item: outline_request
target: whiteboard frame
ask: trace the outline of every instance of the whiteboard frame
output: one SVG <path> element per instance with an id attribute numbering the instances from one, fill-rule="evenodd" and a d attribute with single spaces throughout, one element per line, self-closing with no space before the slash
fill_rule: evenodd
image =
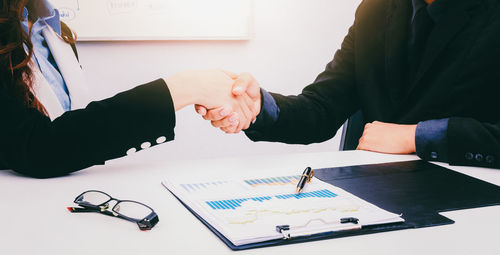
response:
<path id="1" fill-rule="evenodd" d="M 250 40 L 254 38 L 255 11 L 254 2 L 253 0 L 249 0 L 250 4 L 249 9 L 248 24 L 244 35 L 240 36 L 189 36 L 191 35 L 183 36 L 118 36 L 80 36 L 77 31 L 73 31 L 77 36 L 77 42 L 95 42 L 118 41 L 184 41 L 245 41 Z M 67 25 L 71 27 L 71 23 Z M 56 9 L 58 7 L 54 6 Z M 61 19 L 61 21 L 65 21 Z"/>

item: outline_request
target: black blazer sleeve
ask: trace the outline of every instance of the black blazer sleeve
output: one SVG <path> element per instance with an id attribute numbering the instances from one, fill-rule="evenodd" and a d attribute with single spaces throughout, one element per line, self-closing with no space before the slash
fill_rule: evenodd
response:
<path id="1" fill-rule="evenodd" d="M 496 123 L 485 123 L 471 118 L 453 117 L 449 121 L 447 134 L 448 136 L 448 159 L 450 164 L 457 165 L 479 166 L 493 168 L 500 168 L 500 120 Z"/>
<path id="2" fill-rule="evenodd" d="M 12 169 L 23 174 L 36 177 L 49 177 L 62 175 L 98 164 L 102 164 L 107 160 L 125 156 L 127 151 L 132 148 L 139 150 L 142 143 L 149 142 L 154 146 L 158 137 L 165 137 L 167 141 L 174 139 L 175 113 L 169 90 L 164 80 L 160 79 L 124 92 L 107 99 L 90 103 L 85 109 L 69 111 L 53 121 L 36 110 L 27 108 L 20 102 L 4 91 L 0 91 L 0 166 L 4 169 Z"/>
<path id="3" fill-rule="evenodd" d="M 281 142 L 297 144 L 307 144 L 326 141 L 334 136 L 336 132 L 349 116 L 353 114 L 359 107 L 359 100 L 354 80 L 354 74 L 355 70 L 354 61 L 354 26 L 352 26 L 344 40 L 341 48 L 335 54 L 334 58 L 326 67 L 325 71 L 319 75 L 314 83 L 306 87 L 299 96 L 285 96 L 275 93 L 271 93 L 277 104 L 280 110 L 279 116 L 277 122 L 271 127 L 246 133 L 249 138 L 254 141 L 266 141 Z"/>

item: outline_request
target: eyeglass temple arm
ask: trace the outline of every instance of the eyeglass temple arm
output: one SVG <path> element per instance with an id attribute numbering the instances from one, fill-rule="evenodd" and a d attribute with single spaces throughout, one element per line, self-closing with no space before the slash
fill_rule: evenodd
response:
<path id="1" fill-rule="evenodd" d="M 79 213 L 94 212 L 103 214 L 108 216 L 117 217 L 122 219 L 131 221 L 135 222 L 135 221 L 114 213 L 107 210 L 103 210 L 105 211 L 95 208 L 77 207 L 67 207 L 68 211 L 69 211 L 72 213 Z"/>
<path id="2" fill-rule="evenodd" d="M 89 208 L 77 207 L 68 207 L 66 208 L 69 212 L 74 213 L 92 212 L 96 212 L 99 210 Z"/>
<path id="3" fill-rule="evenodd" d="M 140 229 L 144 231 L 146 230 L 150 230 L 159 222 L 159 218 L 157 214 L 153 211 L 147 216 L 143 219 L 139 221 L 137 221 L 137 223 Z"/>

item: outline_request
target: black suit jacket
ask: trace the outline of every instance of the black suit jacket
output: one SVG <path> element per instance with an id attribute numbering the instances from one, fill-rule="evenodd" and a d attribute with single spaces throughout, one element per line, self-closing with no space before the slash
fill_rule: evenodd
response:
<path id="1" fill-rule="evenodd" d="M 272 93 L 280 109 L 278 121 L 270 128 L 248 133 L 250 139 L 305 144 L 329 140 L 349 116 L 361 108 L 367 121 L 379 121 L 404 124 L 412 124 L 431 119 L 450 118 L 447 133 L 449 163 L 454 164 L 493 167 L 500 167 L 500 108 L 497 102 L 500 93 L 500 9 L 498 0 L 455 0 L 431 33 L 421 66 L 414 80 L 406 81 L 409 22 L 412 9 L 410 0 L 364 0 L 358 8 L 354 22 L 338 51 L 323 73 L 298 96 L 285 96 Z"/>
<path id="2" fill-rule="evenodd" d="M 103 164 L 107 160 L 125 156 L 130 149 L 140 151 L 142 143 L 149 143 L 154 146 L 161 142 L 174 140 L 175 112 L 169 89 L 164 80 L 160 79 L 118 94 L 108 99 L 91 103 L 84 109 L 66 112 L 58 118 L 51 122 L 48 117 L 33 109 L 28 109 L 5 88 L 4 80 L 0 82 L 0 169 L 11 169 L 29 176 L 44 178 L 62 175 L 98 164 Z M 62 36 L 72 38 L 73 34 L 67 25 L 61 22 Z M 75 45 L 71 43 L 76 59 L 78 56 Z"/>
<path id="3" fill-rule="evenodd" d="M 167 141 L 174 139 L 175 114 L 173 105 L 168 87 L 163 80 L 158 80 L 118 94 L 111 98 L 90 103 L 85 109 L 69 111 L 53 121 L 36 110 L 27 108 L 4 89 L 0 89 L 0 169 L 12 169 L 23 174 L 36 177 L 49 177 L 62 175 L 98 164 L 102 164 L 107 160 L 124 156 L 129 149 L 134 148 L 141 151 L 141 143 L 148 142 L 153 146 L 157 144 L 157 139 L 164 136 Z"/>

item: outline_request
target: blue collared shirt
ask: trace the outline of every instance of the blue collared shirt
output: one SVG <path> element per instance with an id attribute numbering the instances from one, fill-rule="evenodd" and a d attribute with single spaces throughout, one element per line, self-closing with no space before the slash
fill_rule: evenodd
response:
<path id="1" fill-rule="evenodd" d="M 417 126 L 415 138 L 416 152 L 419 157 L 426 160 L 441 161 L 447 161 L 447 133 L 449 118 L 444 119 L 422 121 L 417 124 Z M 280 110 L 275 100 L 268 92 L 261 88 L 261 96 L 262 104 L 261 111 L 254 122 L 249 129 L 244 132 L 249 134 L 254 133 L 258 133 L 259 131 L 271 126 L 278 120 Z M 440 19 L 449 1 L 445 0 L 438 0 L 428 6 L 424 0 L 412 0 L 413 9 L 412 22 L 418 9 L 426 7 L 430 17 L 436 22 Z"/>
<path id="2" fill-rule="evenodd" d="M 50 86 L 56 95 L 64 111 L 69 111 L 71 108 L 71 102 L 66 84 L 60 72 L 56 62 L 52 54 L 42 33 L 42 29 L 46 26 L 50 26 L 55 32 L 61 35 L 61 30 L 60 19 L 58 11 L 52 7 L 52 5 L 46 1 L 40 1 L 40 5 L 36 8 L 46 8 L 39 13 L 52 13 L 48 16 L 43 16 L 41 17 L 35 14 L 39 18 L 33 24 L 31 38 L 33 44 L 34 56 L 34 61 L 38 66 Z M 22 23 L 25 30 L 28 32 L 28 11 L 25 7 L 23 14 L 24 19 Z"/>

